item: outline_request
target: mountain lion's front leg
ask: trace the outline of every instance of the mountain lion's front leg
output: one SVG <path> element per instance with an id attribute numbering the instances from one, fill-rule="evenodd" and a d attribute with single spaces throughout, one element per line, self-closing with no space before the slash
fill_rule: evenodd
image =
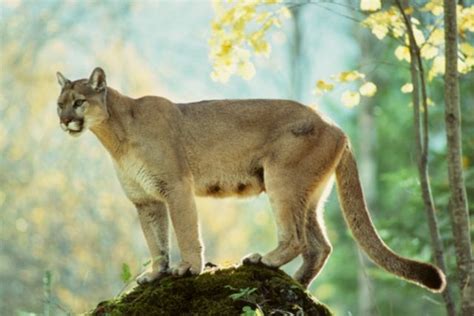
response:
<path id="1" fill-rule="evenodd" d="M 167 202 L 171 220 L 174 228 L 181 256 L 181 263 L 172 270 L 173 274 L 179 275 L 183 275 L 189 271 L 193 274 L 198 274 L 202 272 L 203 266 L 203 249 L 200 238 L 198 219 L 194 198 L 191 181 L 184 180 L 175 184 L 168 194 L 167 198 Z"/>
<path id="2" fill-rule="evenodd" d="M 150 282 L 169 272 L 169 223 L 166 205 L 161 202 L 157 201 L 152 203 L 140 204 L 136 204 L 139 216 L 140 223 L 150 251 L 151 257 L 152 271 L 144 274 L 137 278 L 137 282 L 141 284 Z"/>

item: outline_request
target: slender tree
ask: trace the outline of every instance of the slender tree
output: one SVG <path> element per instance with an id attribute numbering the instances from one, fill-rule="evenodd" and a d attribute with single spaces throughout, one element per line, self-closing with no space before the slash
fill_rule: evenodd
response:
<path id="1" fill-rule="evenodd" d="M 409 43 L 408 43 L 410 55 L 410 70 L 413 87 L 412 97 L 414 116 L 415 142 L 418 165 L 418 170 L 423 200 L 428 221 L 430 233 L 431 243 L 436 263 L 441 270 L 446 274 L 447 271 L 444 256 L 444 251 L 437 223 L 436 212 L 429 179 L 428 162 L 429 135 L 428 124 L 428 106 L 425 76 L 420 49 L 415 38 L 413 28 L 409 14 L 404 9 L 408 7 L 409 1 L 404 1 L 396 0 L 397 5 L 403 18 L 407 31 Z M 446 307 L 447 315 L 455 315 L 455 307 L 451 293 L 450 284 L 448 283 L 445 290 L 442 294 Z M 423 116 L 420 115 L 420 104 L 423 111 Z"/>
<path id="2" fill-rule="evenodd" d="M 362 103 L 359 108 L 357 114 L 358 142 L 357 140 L 358 150 L 358 157 L 361 180 L 363 184 L 366 200 L 369 208 L 372 212 L 376 210 L 375 204 L 377 195 L 376 178 L 376 160 L 374 154 L 374 149 L 377 137 L 373 134 L 376 129 L 373 116 L 373 112 L 374 106 L 373 99 L 368 98 L 367 101 Z M 376 291 L 374 291 L 374 283 L 367 272 L 367 268 L 373 265 L 362 251 L 358 249 L 359 264 L 358 271 L 358 314 L 367 316 L 380 314 L 376 305 Z M 374 57 L 373 43 L 369 35 L 360 28 L 356 28 L 354 31 L 360 50 L 360 64 L 364 65 L 370 62 Z M 373 78 L 368 78 L 371 82 Z"/>
<path id="3" fill-rule="evenodd" d="M 474 276 L 470 236 L 469 229 L 469 219 L 468 206 L 462 168 L 461 125 L 460 100 L 458 69 L 458 43 L 457 22 L 456 1 L 450 0 L 444 0 L 445 46 L 445 75 L 444 79 L 445 87 L 445 116 L 448 151 L 447 155 L 448 165 L 449 182 L 451 194 L 449 204 L 456 254 L 459 283 L 461 294 L 461 314 L 467 316 L 474 315 L 474 299 L 473 280 Z"/>

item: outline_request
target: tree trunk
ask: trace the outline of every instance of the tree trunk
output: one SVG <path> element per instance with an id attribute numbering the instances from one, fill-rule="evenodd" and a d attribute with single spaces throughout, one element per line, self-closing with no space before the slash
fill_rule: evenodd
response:
<path id="1" fill-rule="evenodd" d="M 292 31 L 290 41 L 289 63 L 290 75 L 289 90 L 290 99 L 295 100 L 301 101 L 302 95 L 302 86 L 303 74 L 301 70 L 302 64 L 302 46 L 303 42 L 302 35 L 301 15 L 302 7 L 295 7 L 291 9 L 292 15 Z"/>
<path id="2" fill-rule="evenodd" d="M 469 230 L 469 217 L 467 199 L 463 177 L 462 164 L 461 130 L 460 107 L 460 99 L 457 64 L 458 55 L 457 22 L 456 1 L 444 0 L 445 44 L 445 56 L 446 60 L 445 77 L 445 117 L 448 151 L 447 155 L 448 165 L 449 182 L 451 194 L 449 205 L 456 252 L 457 266 L 460 290 L 461 290 L 461 314 L 467 316 L 474 315 L 474 300 L 473 279 L 474 277 L 470 235 Z"/>
<path id="3" fill-rule="evenodd" d="M 405 13 L 404 8 L 408 7 L 409 1 L 405 0 L 402 5 L 401 0 L 396 0 L 397 5 L 403 18 L 407 31 L 409 42 L 409 47 L 411 60 L 410 64 L 411 76 L 413 87 L 412 98 L 413 104 L 415 137 L 416 153 L 418 164 L 418 170 L 422 196 L 425 207 L 430 233 L 431 243 L 434 254 L 435 261 L 438 267 L 446 274 L 446 266 L 444 258 L 444 251 L 439 232 L 434 201 L 432 196 L 431 187 L 429 180 L 428 163 L 429 133 L 428 128 L 428 114 L 426 85 L 420 51 L 415 39 L 411 23 L 410 16 Z M 455 316 L 455 306 L 452 297 L 449 283 L 448 282 L 442 295 L 445 303 L 447 314 L 451 316 Z M 420 104 L 422 105 L 423 111 L 423 125 L 420 124 Z M 420 91 L 422 95 L 420 99 Z"/>
<path id="4" fill-rule="evenodd" d="M 369 209 L 373 211 L 377 194 L 376 189 L 376 163 L 373 152 L 376 137 L 374 134 L 375 130 L 373 115 L 373 98 L 368 98 L 367 101 L 360 105 L 357 118 L 358 136 L 358 156 L 360 175 L 363 186 L 366 199 Z M 363 315 L 370 316 L 379 314 L 375 303 L 376 299 L 376 292 L 372 280 L 367 273 L 367 268 L 371 266 L 372 264 L 364 253 L 358 248 L 358 310 L 358 315 Z M 371 39 L 364 31 L 363 33 L 358 27 L 354 32 L 360 47 L 360 64 L 364 65 L 374 58 Z"/>
<path id="5" fill-rule="evenodd" d="M 366 195 L 366 200 L 370 209 L 374 209 L 376 191 L 375 180 L 375 162 L 373 158 L 374 133 L 375 129 L 371 110 L 373 106 L 369 100 L 366 104 L 361 105 L 358 116 L 359 144 L 358 159 L 360 163 L 359 168 L 362 182 L 364 186 L 364 191 Z M 372 265 L 365 254 L 359 248 L 358 253 L 359 260 L 358 275 L 358 303 L 359 315 L 365 315 L 369 316 L 378 314 L 375 302 L 375 296 L 374 287 L 371 279 L 366 272 L 367 268 Z"/>

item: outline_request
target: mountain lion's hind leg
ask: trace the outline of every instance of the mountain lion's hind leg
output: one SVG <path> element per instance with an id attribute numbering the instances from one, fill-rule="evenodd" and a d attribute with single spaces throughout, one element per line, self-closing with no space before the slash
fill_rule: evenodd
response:
<path id="1" fill-rule="evenodd" d="M 273 173 L 271 170 L 265 173 L 265 186 L 269 197 L 272 210 L 274 212 L 278 235 L 278 244 L 276 248 L 262 257 L 258 254 L 253 254 L 245 258 L 244 261 L 256 262 L 260 261 L 264 264 L 271 267 L 279 267 L 293 259 L 301 253 L 303 246 L 303 232 L 306 204 L 306 200 L 305 193 L 293 179 L 279 176 L 279 172 Z"/>
<path id="2" fill-rule="evenodd" d="M 169 221 L 166 207 L 164 203 L 157 201 L 156 202 L 136 204 L 140 222 L 151 256 L 151 262 L 152 270 L 141 275 L 137 279 L 137 283 L 141 284 L 150 282 L 161 277 L 167 273 L 169 269 Z"/>
<path id="3" fill-rule="evenodd" d="M 305 247 L 302 253 L 303 262 L 299 269 L 295 273 L 294 278 L 305 287 L 308 287 L 311 282 L 319 273 L 328 259 L 332 249 L 331 245 L 327 237 L 323 217 L 323 209 L 324 203 L 331 190 L 333 183 L 333 176 L 329 179 L 320 184 L 316 191 L 312 201 L 306 212 L 306 218 L 304 238 L 305 242 Z"/>

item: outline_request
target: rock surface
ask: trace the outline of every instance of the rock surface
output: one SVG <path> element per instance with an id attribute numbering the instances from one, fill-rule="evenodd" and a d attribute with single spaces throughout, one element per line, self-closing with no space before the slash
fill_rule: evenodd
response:
<path id="1" fill-rule="evenodd" d="M 158 281 L 136 287 L 130 292 L 112 300 L 101 302 L 90 315 L 145 315 L 149 316 L 158 315 L 243 315 L 247 316 L 256 315 L 332 315 L 327 307 L 317 301 L 287 274 L 278 269 L 272 269 L 262 265 L 246 264 L 241 266 L 221 269 L 215 267 L 207 269 L 202 275 L 180 277 L 168 276 Z"/>

